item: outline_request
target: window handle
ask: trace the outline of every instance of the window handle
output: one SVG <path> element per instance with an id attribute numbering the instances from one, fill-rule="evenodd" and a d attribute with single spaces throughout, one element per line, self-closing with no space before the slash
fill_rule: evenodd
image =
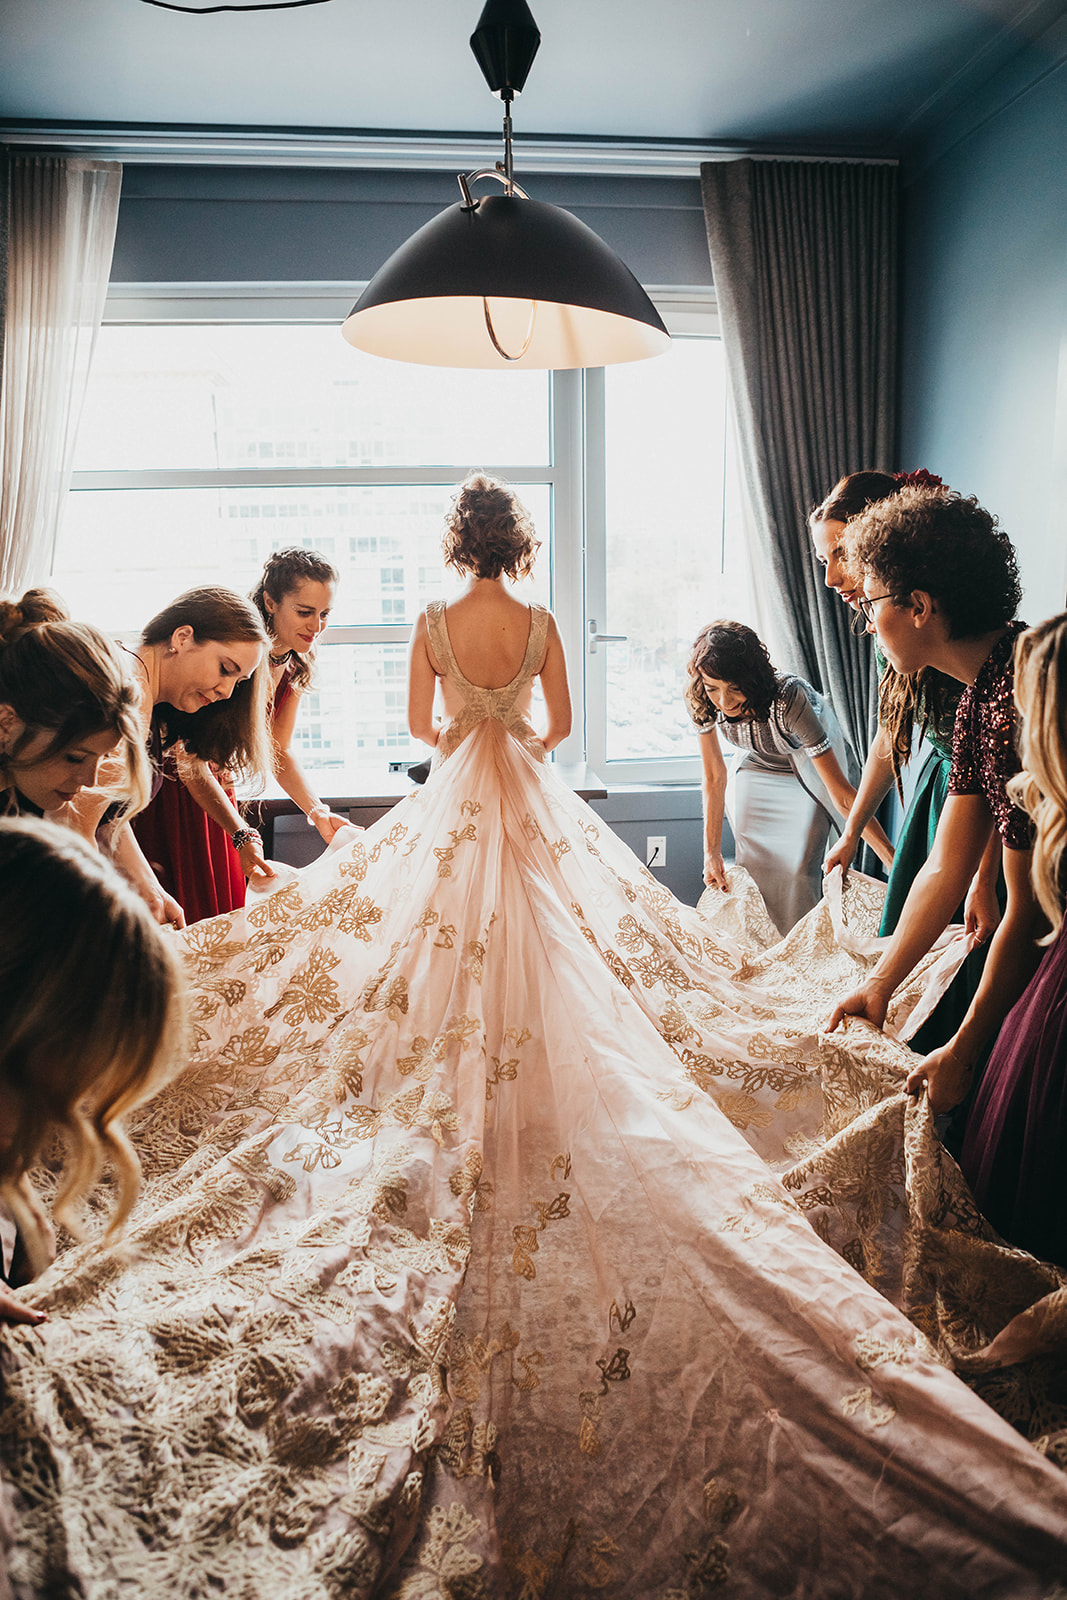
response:
<path id="1" fill-rule="evenodd" d="M 614 635 L 597 632 L 597 624 L 595 619 L 588 619 L 588 652 L 595 655 L 597 644 L 601 642 L 627 642 L 628 636 L 624 635 Z"/>

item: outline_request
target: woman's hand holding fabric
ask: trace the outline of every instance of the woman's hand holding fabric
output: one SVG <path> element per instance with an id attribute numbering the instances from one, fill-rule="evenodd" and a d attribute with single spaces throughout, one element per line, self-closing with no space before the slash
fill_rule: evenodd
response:
<path id="1" fill-rule="evenodd" d="M 826 856 L 823 868 L 824 877 L 840 865 L 844 879 L 846 876 L 855 854 L 857 840 L 849 835 L 847 831 L 842 834 L 834 848 Z"/>
<path id="2" fill-rule="evenodd" d="M 0 1324 L 12 1325 L 21 1324 L 37 1325 L 47 1320 L 47 1313 L 29 1307 L 20 1302 L 6 1285 L 0 1284 Z"/>
<path id="3" fill-rule="evenodd" d="M 917 1096 L 925 1087 L 928 1095 L 931 1109 L 935 1115 L 949 1111 L 963 1100 L 970 1088 L 973 1066 L 964 1063 L 957 1057 L 951 1041 L 928 1055 L 912 1070 L 905 1084 L 906 1093 Z"/>
<path id="4" fill-rule="evenodd" d="M 705 851 L 704 862 L 704 881 L 706 885 L 716 887 L 728 892 L 730 887 L 721 851 Z"/>
<path id="5" fill-rule="evenodd" d="M 827 1031 L 834 1031 L 846 1019 L 853 1016 L 868 1021 L 879 1030 L 883 1028 L 892 991 L 888 991 L 872 979 L 867 984 L 844 998 L 835 1008 L 827 1025 Z"/>

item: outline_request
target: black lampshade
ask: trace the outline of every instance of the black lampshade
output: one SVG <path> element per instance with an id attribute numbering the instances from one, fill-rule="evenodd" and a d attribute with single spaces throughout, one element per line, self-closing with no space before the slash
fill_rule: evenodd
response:
<path id="1" fill-rule="evenodd" d="M 432 219 L 400 247 L 373 278 L 342 326 L 347 342 L 370 353 L 422 364 L 464 367 L 574 368 L 637 360 L 661 353 L 669 344 L 669 334 L 647 295 L 626 266 L 590 228 L 562 208 L 513 195 L 483 196 L 471 209 L 459 203 Z M 536 306 L 529 346 L 520 359 L 509 361 L 498 353 L 486 328 L 485 297 L 498 343 L 511 354 L 520 350 L 530 328 L 532 302 Z"/>

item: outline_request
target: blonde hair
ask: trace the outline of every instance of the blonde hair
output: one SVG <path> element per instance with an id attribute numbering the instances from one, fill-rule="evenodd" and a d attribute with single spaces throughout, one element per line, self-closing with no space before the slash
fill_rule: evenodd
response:
<path id="1" fill-rule="evenodd" d="M 1065 891 L 1064 874 L 1067 845 L 1067 659 L 1067 611 L 1020 635 L 1015 652 L 1015 697 L 1023 719 L 1021 756 L 1025 770 L 1009 781 L 1008 796 L 1030 813 L 1037 828 L 1031 873 L 1036 896 L 1053 929 L 1040 943 L 1048 944 L 1055 936 L 1063 920 Z"/>
<path id="2" fill-rule="evenodd" d="M 466 479 L 453 498 L 446 522 L 443 551 L 446 564 L 461 572 L 473 574 L 480 578 L 497 579 L 503 574 L 515 581 L 530 576 L 539 544 L 530 515 L 509 486 L 483 473 L 474 473 Z"/>
<path id="3" fill-rule="evenodd" d="M 117 1195 L 105 1241 L 116 1238 L 140 1192 L 141 1164 L 122 1126 L 123 1116 L 162 1087 L 185 1034 L 184 988 L 178 961 L 143 903 L 102 857 L 68 829 L 30 819 L 0 821 L 0 1008 L 5 1020 L 0 1042 L 0 1093 L 10 1137 L 0 1148 L 0 1191 L 21 1226 L 35 1273 L 45 1267 L 24 1175 L 40 1154 L 50 1129 L 64 1137 L 68 1156 L 54 1208 L 55 1219 L 78 1237 L 79 1228 L 74 1208 L 96 1181 L 106 1160 L 114 1169 Z"/>
<path id="4" fill-rule="evenodd" d="M 108 785 L 108 793 L 121 802 L 123 815 L 133 815 L 149 802 L 151 775 L 138 714 L 140 692 L 123 652 L 92 625 L 72 622 L 60 598 L 49 590 L 33 588 L 16 601 L 0 599 L 0 704 L 10 705 L 25 728 L 12 750 L 0 755 L 0 789 L 7 791 L 9 809 L 13 809 L 18 771 L 27 765 L 19 755 L 40 732 L 52 734 L 48 746 L 35 760 L 47 760 L 93 735 L 112 732 L 121 748 L 122 776 Z"/>

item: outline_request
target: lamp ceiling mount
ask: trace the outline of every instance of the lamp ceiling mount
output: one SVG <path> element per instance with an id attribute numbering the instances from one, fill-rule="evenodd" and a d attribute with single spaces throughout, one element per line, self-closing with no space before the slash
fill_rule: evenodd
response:
<path id="1" fill-rule="evenodd" d="M 502 162 L 458 177 L 462 200 L 424 225 L 393 254 L 367 286 L 343 326 L 344 337 L 359 349 L 392 359 L 452 367 L 573 368 L 644 359 L 662 352 L 671 342 L 660 316 L 631 272 L 593 231 L 564 209 L 530 199 L 514 180 L 511 109 L 515 95 L 521 92 L 540 43 L 540 32 L 525 0 L 487 0 L 469 43 L 488 85 L 504 103 Z M 473 196 L 473 183 L 490 177 L 503 185 L 504 194 Z"/>

